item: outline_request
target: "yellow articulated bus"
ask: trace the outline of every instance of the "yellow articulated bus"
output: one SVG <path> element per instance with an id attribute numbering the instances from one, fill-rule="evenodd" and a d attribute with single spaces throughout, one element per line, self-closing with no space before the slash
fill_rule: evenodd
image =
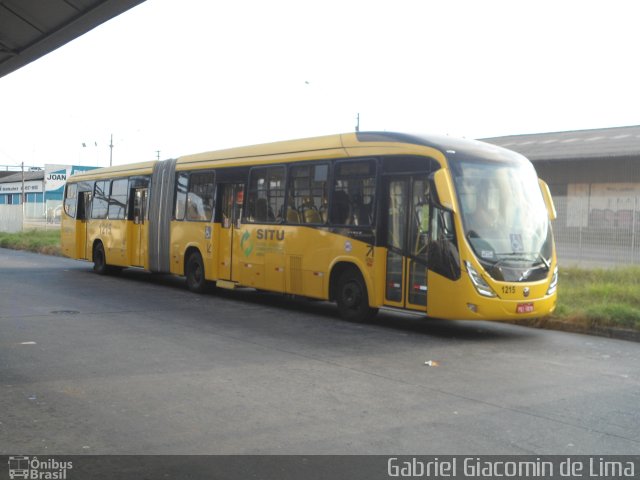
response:
<path id="1" fill-rule="evenodd" d="M 556 215 L 549 189 L 526 158 L 514 152 L 477 141 L 386 132 L 359 132 L 223 150 L 166 160 L 99 169 L 72 176 L 66 184 L 61 234 L 64 255 L 93 262 L 97 274 L 130 267 L 185 276 L 189 290 L 202 292 L 208 280 L 223 288 L 246 287 L 334 301 L 344 319 L 364 320 L 382 308 L 418 312 L 435 318 L 500 320 L 544 316 L 555 310 L 558 270 L 550 220 Z"/>

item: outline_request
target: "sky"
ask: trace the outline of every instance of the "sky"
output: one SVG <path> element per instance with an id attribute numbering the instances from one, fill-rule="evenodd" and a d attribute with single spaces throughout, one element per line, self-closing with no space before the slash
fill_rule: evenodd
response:
<path id="1" fill-rule="evenodd" d="M 640 64 L 638 60 L 640 3 L 633 1 L 515 0 L 339 0 L 308 1 L 270 0 L 149 0 L 0 80 L 0 165 L 42 166 L 46 163 L 109 166 L 110 138 L 113 134 L 113 165 L 266 142 L 354 131 L 359 113 L 360 129 L 442 134 L 472 138 L 640 124 Z"/>

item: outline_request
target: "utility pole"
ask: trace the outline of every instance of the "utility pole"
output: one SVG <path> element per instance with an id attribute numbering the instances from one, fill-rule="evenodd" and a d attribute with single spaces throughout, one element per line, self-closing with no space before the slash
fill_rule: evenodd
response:
<path id="1" fill-rule="evenodd" d="M 111 134 L 109 148 L 110 146 L 110 166 L 112 166 L 113 150 L 114 145 L 113 144 L 113 134 Z"/>
<path id="2" fill-rule="evenodd" d="M 356 124 L 355 131 L 358 132 L 360 131 L 360 115 L 361 114 L 357 113 L 357 119 L 356 117 L 357 122 Z"/>
<path id="3" fill-rule="evenodd" d="M 160 159 L 160 150 L 156 150 L 156 157 L 159 162 Z"/>
<path id="4" fill-rule="evenodd" d="M 24 166 L 24 162 L 25 161 L 21 162 L 22 182 L 21 204 L 22 214 L 22 229 L 24 232 L 25 208 L 25 202 L 26 198 L 25 189 Z"/>

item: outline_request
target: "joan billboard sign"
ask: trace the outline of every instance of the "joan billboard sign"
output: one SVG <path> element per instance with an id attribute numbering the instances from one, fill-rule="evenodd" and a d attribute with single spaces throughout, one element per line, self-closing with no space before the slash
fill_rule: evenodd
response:
<path id="1" fill-rule="evenodd" d="M 47 164 L 45 167 L 45 173 L 44 180 L 46 192 L 62 192 L 65 184 L 68 177 L 78 172 L 94 169 L 95 167 L 78 166 L 68 165 L 61 165 Z"/>

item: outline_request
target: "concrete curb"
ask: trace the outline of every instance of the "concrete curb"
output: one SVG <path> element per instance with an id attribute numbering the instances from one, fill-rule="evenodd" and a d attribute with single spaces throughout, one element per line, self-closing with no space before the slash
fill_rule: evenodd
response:
<path id="1" fill-rule="evenodd" d="M 531 319 L 515 320 L 508 323 L 535 328 L 545 329 L 584 334 L 631 341 L 640 342 L 640 330 L 627 329 L 618 327 L 595 326 L 565 322 L 554 318 L 541 318 L 537 319 Z"/>

